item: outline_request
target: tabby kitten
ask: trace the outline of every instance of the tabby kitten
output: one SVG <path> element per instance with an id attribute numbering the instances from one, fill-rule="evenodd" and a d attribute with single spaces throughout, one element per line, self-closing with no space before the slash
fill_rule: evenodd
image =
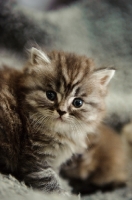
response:
<path id="1" fill-rule="evenodd" d="M 0 171 L 7 174 L 10 173 L 20 180 L 25 182 L 28 185 L 44 191 L 53 191 L 62 192 L 63 190 L 58 174 L 58 171 L 61 165 L 74 154 L 80 152 L 87 147 L 85 140 L 89 132 L 93 132 L 100 122 L 103 116 L 105 110 L 105 106 L 104 102 L 107 91 L 107 86 L 114 74 L 114 69 L 95 69 L 92 61 L 84 56 L 77 56 L 73 54 L 54 51 L 46 55 L 44 52 L 32 47 L 29 61 L 24 69 L 20 71 L 15 69 L 11 69 L 7 67 L 3 67 L 0 71 L 0 155 Z"/>

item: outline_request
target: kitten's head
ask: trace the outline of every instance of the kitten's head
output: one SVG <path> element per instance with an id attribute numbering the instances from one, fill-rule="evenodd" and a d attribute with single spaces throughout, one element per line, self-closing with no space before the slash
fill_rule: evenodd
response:
<path id="1" fill-rule="evenodd" d="M 24 77 L 21 82 L 22 88 L 23 93 L 24 91 L 25 105 L 28 110 L 30 119 L 37 128 L 43 130 L 44 128 L 50 130 L 55 133 L 66 134 L 72 136 L 78 134 L 87 134 L 85 133 L 91 131 L 95 126 L 102 118 L 105 108 L 104 103 L 104 99 L 106 95 L 107 87 L 108 84 L 114 74 L 114 69 L 94 69 L 94 65 L 92 61 L 84 56 L 78 56 L 70 53 L 58 52 L 57 51 L 51 52 L 47 55 L 43 52 L 32 47 L 31 52 L 31 57 L 29 62 L 27 66 L 24 70 Z"/>

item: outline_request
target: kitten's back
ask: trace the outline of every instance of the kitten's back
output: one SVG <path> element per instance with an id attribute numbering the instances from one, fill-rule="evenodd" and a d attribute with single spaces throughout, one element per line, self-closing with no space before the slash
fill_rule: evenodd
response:
<path id="1" fill-rule="evenodd" d="M 18 114 L 17 103 L 16 99 L 14 95 L 14 83 L 16 76 L 17 78 L 18 72 L 15 70 L 5 66 L 0 69 L 0 170 L 5 173 L 9 172 L 13 172 L 17 165 L 18 159 L 18 155 L 20 147 L 20 139 L 21 127 L 21 123 Z"/>

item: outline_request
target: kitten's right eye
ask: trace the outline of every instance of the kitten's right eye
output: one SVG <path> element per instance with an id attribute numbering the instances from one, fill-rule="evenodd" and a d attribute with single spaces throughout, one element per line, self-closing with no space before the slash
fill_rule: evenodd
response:
<path id="1" fill-rule="evenodd" d="M 56 93 L 53 91 L 46 91 L 46 95 L 47 97 L 50 101 L 54 101 L 56 98 Z"/>

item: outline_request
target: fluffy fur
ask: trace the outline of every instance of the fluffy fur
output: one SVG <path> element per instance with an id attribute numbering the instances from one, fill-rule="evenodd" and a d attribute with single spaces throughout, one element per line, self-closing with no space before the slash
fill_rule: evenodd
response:
<path id="1" fill-rule="evenodd" d="M 4 173 L 11 173 L 20 180 L 24 180 L 26 184 L 39 189 L 47 191 L 55 191 L 62 192 L 63 190 L 57 173 L 61 165 L 75 153 L 81 152 L 86 147 L 85 140 L 88 134 L 94 131 L 102 119 L 105 109 L 105 97 L 107 93 L 107 86 L 114 73 L 114 69 L 95 69 L 92 61 L 84 56 L 77 56 L 73 54 L 54 51 L 49 53 L 47 55 L 42 51 L 32 48 L 29 61 L 24 69 L 20 71 L 6 67 L 2 68 L 0 74 L 0 159 L 0 170 Z"/>
<path id="2" fill-rule="evenodd" d="M 125 148 L 126 158 L 126 164 L 127 178 L 127 182 L 128 186 L 132 189 L 132 122 L 129 123 L 123 127 L 122 131 L 121 132 L 123 143 Z"/>
<path id="3" fill-rule="evenodd" d="M 104 125 L 100 125 L 102 126 L 99 126 L 97 132 L 88 136 L 87 143 L 88 149 L 82 154 L 74 156 L 68 163 L 63 166 L 61 171 L 62 175 L 69 179 L 73 187 L 75 192 L 80 192 L 84 194 L 93 192 L 99 189 L 104 190 L 114 189 L 114 188 L 125 185 L 127 181 L 126 164 L 126 155 L 123 141 L 122 140 L 121 136 L 110 128 Z"/>

